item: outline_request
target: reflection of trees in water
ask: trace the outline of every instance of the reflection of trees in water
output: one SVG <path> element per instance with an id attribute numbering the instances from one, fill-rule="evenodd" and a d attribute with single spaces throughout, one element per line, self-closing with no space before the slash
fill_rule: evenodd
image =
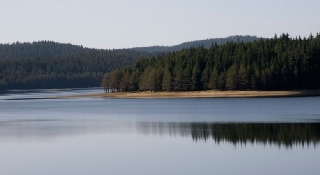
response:
<path id="1" fill-rule="evenodd" d="M 276 144 L 280 145 L 283 144 L 290 147 L 295 144 L 308 145 L 316 145 L 320 140 L 320 123 L 139 123 L 138 129 L 145 134 L 163 135 L 168 134 L 172 136 L 182 136 L 189 137 L 191 136 L 194 141 L 207 140 L 211 138 L 217 143 L 225 141 L 235 144 L 241 144 L 254 143 L 256 142 L 265 144 Z"/>

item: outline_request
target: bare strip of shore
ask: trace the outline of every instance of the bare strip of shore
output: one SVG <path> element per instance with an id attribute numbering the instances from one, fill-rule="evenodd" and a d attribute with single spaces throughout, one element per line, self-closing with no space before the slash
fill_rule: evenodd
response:
<path id="1" fill-rule="evenodd" d="M 218 91 L 214 90 L 200 91 L 173 92 L 152 92 L 148 91 L 140 92 L 125 92 L 107 93 L 89 94 L 79 95 L 67 96 L 63 96 L 51 97 L 51 99 L 64 98 L 108 98 L 264 98 L 271 97 L 269 98 L 284 97 L 297 97 L 316 96 L 320 96 L 320 89 L 318 90 L 303 90 L 281 91 Z"/>

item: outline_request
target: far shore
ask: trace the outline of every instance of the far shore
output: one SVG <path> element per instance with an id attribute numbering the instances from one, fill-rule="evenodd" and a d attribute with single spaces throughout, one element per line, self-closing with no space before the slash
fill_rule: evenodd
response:
<path id="1" fill-rule="evenodd" d="M 318 90 L 301 90 L 279 91 L 219 91 L 215 90 L 199 91 L 193 91 L 171 92 L 153 92 L 149 91 L 137 92 L 126 92 L 106 93 L 88 94 L 78 95 L 64 96 L 50 97 L 51 99 L 72 98 L 130 98 L 264 98 L 271 97 L 269 98 L 286 97 L 299 97 L 316 96 L 320 96 L 320 89 Z"/>

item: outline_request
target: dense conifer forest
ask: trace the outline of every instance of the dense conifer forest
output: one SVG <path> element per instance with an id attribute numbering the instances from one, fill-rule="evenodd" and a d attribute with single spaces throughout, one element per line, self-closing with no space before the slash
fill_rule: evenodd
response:
<path id="1" fill-rule="evenodd" d="M 290 38 L 288 34 L 282 34 L 279 38 L 276 34 L 272 39 L 263 39 L 256 41 L 246 43 L 241 41 L 233 42 L 228 42 L 222 45 L 213 44 L 207 49 L 203 46 L 166 54 L 156 57 L 141 59 L 134 64 L 134 66 L 115 70 L 104 75 L 102 82 L 102 86 L 109 92 L 109 88 L 113 91 L 174 91 L 182 91 L 205 90 L 217 89 L 222 90 L 279 90 L 302 89 L 316 89 L 320 88 L 320 36 L 318 33 L 315 37 L 311 35 L 307 38 Z"/>
<path id="2" fill-rule="evenodd" d="M 41 42 L 29 43 L 16 43 L 4 45 L 0 45 L 0 90 L 13 89 L 33 89 L 56 88 L 71 88 L 94 87 L 100 86 L 103 74 L 110 71 L 133 64 L 134 62 L 142 57 L 151 57 L 149 53 L 123 49 L 119 50 L 103 50 L 83 48 L 82 46 L 76 46 L 69 44 L 63 44 L 45 41 Z"/>

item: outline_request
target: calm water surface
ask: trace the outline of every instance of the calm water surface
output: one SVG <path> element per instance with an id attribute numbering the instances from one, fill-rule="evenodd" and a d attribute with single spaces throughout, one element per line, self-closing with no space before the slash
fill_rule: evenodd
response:
<path id="1" fill-rule="evenodd" d="M 15 93 L 0 96 L 0 175 L 40 174 L 59 175 L 70 174 L 184 174 L 318 174 L 320 170 L 319 164 L 320 160 L 320 97 L 282 98 L 252 98 L 164 99 L 86 99 L 42 100 L 44 99 L 26 100 L 30 98 L 38 98 L 62 95 L 70 95 L 80 93 L 100 93 L 99 89 L 92 90 L 69 90 Z"/>

